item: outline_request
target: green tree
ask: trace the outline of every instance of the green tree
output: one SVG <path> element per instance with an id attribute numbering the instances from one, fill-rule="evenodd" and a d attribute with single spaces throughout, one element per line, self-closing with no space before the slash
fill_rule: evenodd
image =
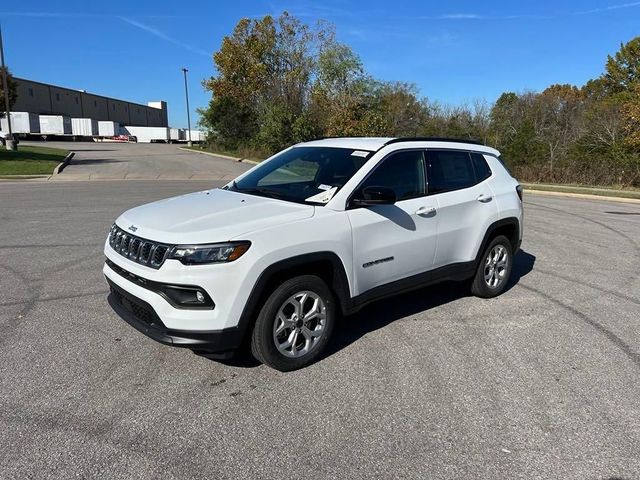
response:
<path id="1" fill-rule="evenodd" d="M 321 45 L 332 39 L 332 32 L 325 24 L 319 24 L 313 28 L 285 12 L 277 18 L 269 16 L 256 20 L 243 19 L 237 24 L 232 34 L 224 38 L 221 47 L 213 56 L 218 74 L 204 82 L 204 87 L 212 93 L 213 99 L 207 110 L 202 112 L 204 124 L 214 132 L 214 137 L 230 139 L 231 143 L 248 145 L 271 152 L 284 147 L 295 141 L 305 140 L 318 131 L 310 110 L 313 83 L 317 75 L 317 60 L 322 50 Z M 248 119 L 250 125 L 246 128 L 237 129 L 235 134 L 229 132 L 236 125 L 239 119 Z M 237 113 L 230 112 L 229 105 L 241 105 L 241 111 Z"/>
<path id="2" fill-rule="evenodd" d="M 631 91 L 634 84 L 640 83 L 640 37 L 636 37 L 627 43 L 621 45 L 620 50 L 613 56 L 608 56 L 606 64 L 606 72 L 604 76 L 604 80 L 607 87 L 612 94 Z"/>
<path id="3" fill-rule="evenodd" d="M 200 123 L 209 133 L 209 140 L 227 149 L 236 149 L 244 144 L 255 135 L 258 130 L 256 115 L 254 111 L 248 104 L 230 96 L 214 96 L 210 102 L 208 108 L 199 110 L 200 118 Z"/>
<path id="4" fill-rule="evenodd" d="M 536 135 L 534 120 L 534 107 L 536 94 L 529 92 L 518 94 L 511 92 L 506 92 L 501 95 L 491 109 L 490 118 L 490 136 L 493 140 L 495 146 L 499 149 L 510 166 L 515 168 L 520 167 L 534 168 L 543 162 L 540 160 L 544 157 L 543 148 Z"/>
<path id="5" fill-rule="evenodd" d="M 513 92 L 505 92 L 497 99 L 490 112 L 490 118 L 492 134 L 492 139 L 495 145 L 499 148 L 503 147 L 517 135 L 520 120 L 515 114 L 516 109 L 519 102 L 519 98 L 517 94 Z"/>
<path id="6" fill-rule="evenodd" d="M 625 102 L 621 108 L 621 115 L 626 145 L 636 152 L 640 152 L 640 81 L 631 88 L 629 100 Z"/>
<path id="7" fill-rule="evenodd" d="M 324 41 L 320 51 L 317 66 L 317 75 L 314 89 L 318 94 L 322 94 L 331 99 L 356 96 L 362 93 L 363 84 L 367 79 L 361 59 L 346 45 L 336 42 L 332 35 Z"/>
<path id="8" fill-rule="evenodd" d="M 389 136 L 416 136 L 420 128 L 424 123 L 426 115 L 423 105 L 418 97 L 418 90 L 415 84 L 404 82 L 384 82 L 379 85 L 375 92 L 375 108 L 378 112 L 384 124 L 384 130 L 383 134 Z"/>
<path id="9" fill-rule="evenodd" d="M 6 71 L 9 101 L 9 110 L 12 110 L 14 104 L 17 98 L 17 83 L 14 79 L 7 67 L 4 67 Z M 0 80 L 0 105 L 3 105 L 0 109 L 0 118 L 4 118 L 6 114 L 7 107 L 5 104 L 5 99 L 4 95 L 3 82 Z M 0 79 L 2 74 L 2 67 L 0 67 Z"/>
<path id="10" fill-rule="evenodd" d="M 224 37 L 221 47 L 218 51 L 214 53 L 213 58 L 218 74 L 204 82 L 204 87 L 212 92 L 213 96 L 228 97 L 233 98 L 254 108 L 271 76 L 272 58 L 274 53 L 276 38 L 276 29 L 274 21 L 270 15 L 259 20 L 241 19 L 236 26 L 232 34 Z"/>
<path id="11" fill-rule="evenodd" d="M 582 133 L 582 110 L 583 104 L 581 90 L 574 86 L 566 84 L 562 85 L 557 84 L 549 87 L 535 97 L 533 115 L 534 128 L 539 142 L 545 145 L 550 170 L 553 170 L 554 166 L 559 159 L 566 155 L 571 146 Z"/>
<path id="12" fill-rule="evenodd" d="M 582 139 L 589 148 L 593 151 L 601 151 L 612 148 L 623 140 L 623 129 L 621 112 L 621 107 L 618 103 L 608 99 L 604 99 L 596 102 L 591 102 L 586 105 L 585 119 L 585 133 Z"/>
<path id="13" fill-rule="evenodd" d="M 314 119 L 327 136 L 337 136 L 360 135 L 365 123 L 372 125 L 380 123 L 372 120 L 377 116 L 370 111 L 372 104 L 373 93 L 376 84 L 365 72 L 360 58 L 346 45 L 337 42 L 333 31 L 329 31 L 321 43 L 318 58 L 315 81 L 312 87 L 310 108 Z"/>

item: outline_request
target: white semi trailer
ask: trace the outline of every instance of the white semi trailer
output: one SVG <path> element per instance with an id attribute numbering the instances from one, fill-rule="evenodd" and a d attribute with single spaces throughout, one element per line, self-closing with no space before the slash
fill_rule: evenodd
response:
<path id="1" fill-rule="evenodd" d="M 163 142 L 168 143 L 170 140 L 170 129 L 167 127 L 154 127 L 132 126 L 124 126 L 122 133 L 126 135 L 135 136 L 138 143 L 148 143 Z"/>
<path id="2" fill-rule="evenodd" d="M 81 136 L 88 137 L 97 136 L 99 133 L 98 125 L 98 121 L 90 118 L 72 118 L 72 134 L 75 136 Z"/>
<path id="3" fill-rule="evenodd" d="M 120 125 L 118 122 L 110 121 L 98 121 L 98 135 L 101 137 L 112 137 L 120 135 Z"/>
<path id="4" fill-rule="evenodd" d="M 38 115 L 30 112 L 11 112 L 10 115 L 12 133 L 19 134 L 35 134 L 40 133 L 40 124 Z M 8 123 L 5 115 L 0 121 L 0 129 L 4 132 L 8 132 Z"/>
<path id="5" fill-rule="evenodd" d="M 40 134 L 45 135 L 71 135 L 72 131 L 71 118 L 67 116 L 59 115 L 39 115 L 40 130 Z"/>

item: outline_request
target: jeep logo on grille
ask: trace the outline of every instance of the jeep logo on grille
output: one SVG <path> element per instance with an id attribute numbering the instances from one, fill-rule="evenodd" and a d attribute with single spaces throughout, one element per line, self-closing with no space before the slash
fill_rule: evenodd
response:
<path id="1" fill-rule="evenodd" d="M 133 226 L 135 225 L 130 225 L 132 226 L 128 227 L 129 230 L 133 232 L 136 232 L 137 231 L 137 227 Z"/>

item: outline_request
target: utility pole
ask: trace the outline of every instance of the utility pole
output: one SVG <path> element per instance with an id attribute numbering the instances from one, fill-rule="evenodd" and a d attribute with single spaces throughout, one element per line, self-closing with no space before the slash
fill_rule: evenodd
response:
<path id="1" fill-rule="evenodd" d="M 187 75 L 188 69 L 183 67 L 182 70 L 184 74 L 185 95 L 186 101 L 187 114 L 188 128 L 188 140 L 187 144 L 190 148 L 193 145 L 191 137 L 190 117 L 189 102 L 187 82 Z"/>
<path id="2" fill-rule="evenodd" d="M 16 144 L 13 138 L 12 132 L 10 112 L 9 97 L 7 77 L 7 70 L 5 66 L 1 27 L 0 25 L 0 63 L 2 71 L 2 77 L 4 97 L 6 117 L 7 121 L 8 128 L 8 132 L 9 136 L 5 139 L 6 150 L 16 150 L 17 148 Z"/>

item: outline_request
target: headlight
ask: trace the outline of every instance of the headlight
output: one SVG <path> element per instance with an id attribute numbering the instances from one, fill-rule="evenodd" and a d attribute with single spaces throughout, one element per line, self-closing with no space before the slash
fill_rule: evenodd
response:
<path id="1" fill-rule="evenodd" d="M 250 248 L 251 242 L 228 242 L 230 243 L 201 245 L 180 245 L 172 248 L 168 258 L 172 259 L 176 259 L 187 265 L 191 265 L 215 263 L 230 262 L 240 258 Z"/>

